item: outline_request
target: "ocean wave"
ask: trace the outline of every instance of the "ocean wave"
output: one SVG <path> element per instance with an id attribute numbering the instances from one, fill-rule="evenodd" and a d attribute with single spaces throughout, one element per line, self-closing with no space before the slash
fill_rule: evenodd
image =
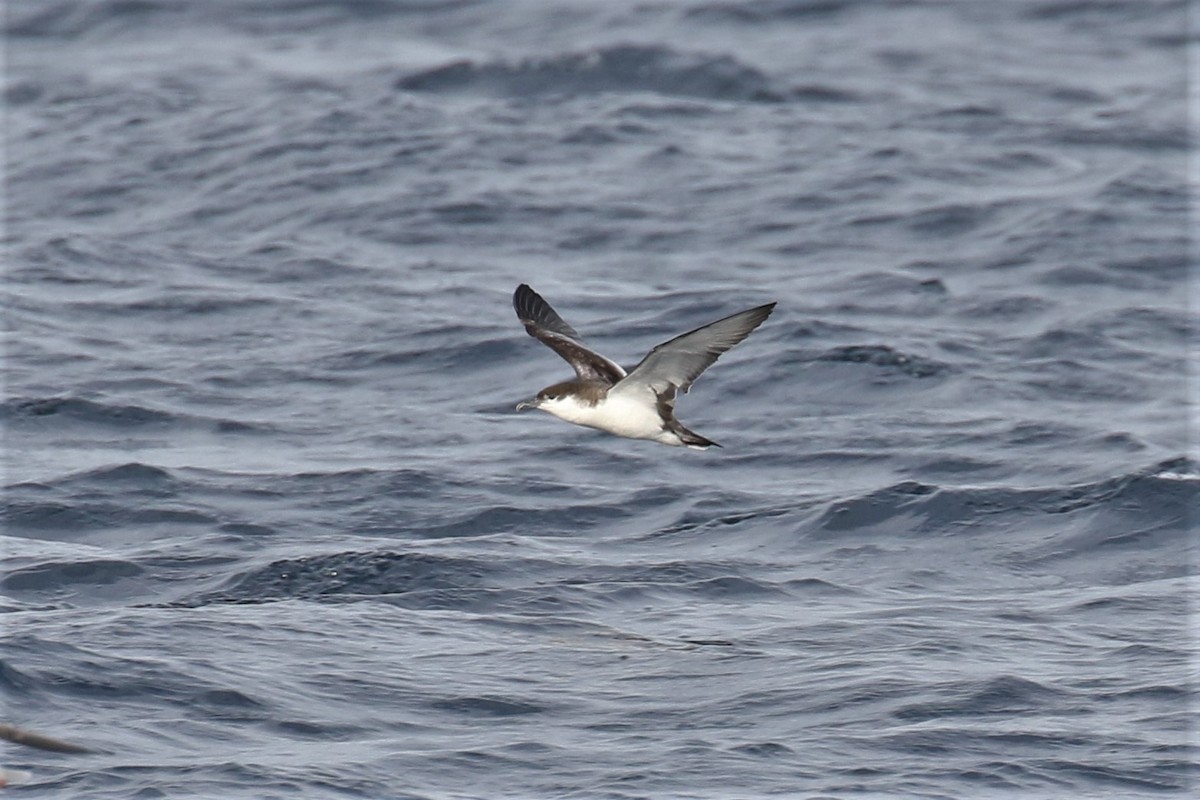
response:
<path id="1" fill-rule="evenodd" d="M 71 500 L 47 501 L 6 499 L 0 507 L 0 517 L 11 532 L 36 534 L 50 532 L 68 536 L 76 536 L 89 531 L 116 529 L 126 526 L 181 525 L 209 525 L 216 522 L 216 518 L 206 513 L 188 508 L 136 506 L 131 505 L 128 498 L 114 498 L 108 502 Z M 20 487 L 8 487 L 10 499 Z"/>
<path id="2" fill-rule="evenodd" d="M 95 586 L 113 584 L 121 580 L 142 575 L 146 571 L 136 563 L 119 559 L 92 559 L 45 563 L 9 571 L 0 582 L 0 588 L 16 592 L 53 592 L 81 586 Z"/>
<path id="3" fill-rule="evenodd" d="M 938 528 L 959 523 L 966 518 L 1004 514 L 1022 514 L 1030 509 L 1049 514 L 1062 514 L 1099 507 L 1127 510 L 1135 508 L 1166 520 L 1179 518 L 1189 500 L 1196 495 L 1196 487 L 1176 484 L 1178 475 L 1197 475 L 1197 463 L 1186 457 L 1177 457 L 1127 474 L 1089 483 L 1062 487 L 1036 488 L 1003 488 L 942 487 L 909 481 L 896 484 L 859 497 L 834 503 L 821 514 L 820 526 L 833 529 L 870 527 L 897 514 L 920 513 L 930 525 Z"/>
<path id="4" fill-rule="evenodd" d="M 930 358 L 907 354 L 886 345 L 846 345 L 833 348 L 815 357 L 817 361 L 840 363 L 865 364 L 880 368 L 889 373 L 901 374 L 913 378 L 925 378 L 940 377 L 954 370 L 951 365 Z"/>
<path id="5" fill-rule="evenodd" d="M 268 565 L 254 568 L 230 580 L 228 587 L 179 603 L 186 606 L 206 605 L 212 603 L 261 603 L 290 599 L 325 599 L 402 594 L 410 592 L 479 588 L 484 575 L 494 574 L 499 566 L 476 559 L 460 558 L 422 553 L 374 551 L 370 552 L 348 552 L 273 561 Z"/>
<path id="6" fill-rule="evenodd" d="M 1162 5 L 1134 0 L 1038 0 L 1023 5 L 1021 15 L 1036 20 L 1074 19 L 1084 17 L 1094 17 L 1100 20 L 1111 20 L 1115 15 L 1126 20 L 1143 19 L 1162 13 Z"/>
<path id="7" fill-rule="evenodd" d="M 224 433 L 252 432 L 268 429 L 269 426 L 228 418 L 216 418 L 162 410 L 143 405 L 74 397 L 50 396 L 41 397 L 10 398 L 0 404 L 0 418 L 10 425 L 24 427 L 45 424 L 60 426 L 65 422 L 94 427 L 122 429 L 150 429 L 177 426 L 206 428 Z"/>
<path id="8" fill-rule="evenodd" d="M 66 0 L 49 6 L 38 4 L 10 10 L 4 32 L 11 37 L 39 37 L 71 38 L 107 25 L 124 22 L 136 24 L 168 10 L 175 4 L 150 0 L 100 0 L 92 2 Z"/>
<path id="9" fill-rule="evenodd" d="M 895 717 L 908 721 L 919 721 L 961 716 L 982 715 L 992 715 L 996 713 L 1020 713 L 1050 704 L 1060 707 L 1065 703 L 1071 705 L 1070 693 L 1039 682 L 1011 675 L 1002 675 L 979 681 L 968 681 L 941 688 L 943 694 L 952 695 L 953 699 L 937 702 L 922 702 L 905 704 L 892 713 Z"/>
<path id="10" fill-rule="evenodd" d="M 1037 488 L 985 487 L 958 487 L 906 482 L 828 505 L 800 524 L 802 534 L 822 540 L 884 543 L 907 537 L 944 537 L 964 544 L 979 536 L 1003 536 L 1003 544 L 992 542 L 990 548 L 999 548 L 996 562 L 1024 574 L 1088 575 L 1096 585 L 1168 579 L 1193 574 L 1197 543 L 1191 533 L 1200 494 L 1195 461 L 1181 457 L 1103 480 L 1069 486 Z"/>
<path id="11" fill-rule="evenodd" d="M 651 92 L 664 95 L 732 101 L 779 102 L 786 97 L 765 74 L 730 57 L 679 52 L 663 46 L 617 45 L 583 52 L 540 58 L 528 58 L 514 63 L 461 61 L 398 78 L 396 87 L 405 91 L 434 92 L 465 92 L 520 97 L 555 95 L 569 96 L 610 92 Z"/>
<path id="12" fill-rule="evenodd" d="M 687 10 L 687 16 L 698 19 L 724 23 L 759 24 L 777 24 L 791 22 L 812 22 L 821 18 L 832 16 L 854 8 L 856 3 L 846 0 L 758 0 L 754 2 L 713 2 L 701 4 Z"/>
<path id="13" fill-rule="evenodd" d="M 81 398 L 67 397 L 35 397 L 5 400 L 0 407 L 0 417 L 16 422 L 54 416 L 90 423 L 123 427 L 135 427 L 168 423 L 175 420 L 175 415 L 142 406 L 99 402 Z"/>
<path id="14" fill-rule="evenodd" d="M 427 13 L 450 12 L 480 4 L 482 0 L 296 0 L 258 0 L 248 3 L 237 0 L 215 0 L 198 5 L 184 0 L 58 0 L 49 7 L 38 1 L 10 10 L 5 32 L 12 37 L 74 38 L 91 33 L 169 25 L 176 26 L 222 23 L 234 19 L 259 31 L 294 32 L 321 29 L 334 25 Z"/>
<path id="15" fill-rule="evenodd" d="M 168 489 L 180 483 L 170 471 L 148 464 L 137 462 L 102 467 L 80 473 L 75 473 L 49 483 L 54 486 L 101 485 L 107 484 L 126 487 L 134 491 L 143 491 L 152 489 L 161 494 L 163 489 Z"/>

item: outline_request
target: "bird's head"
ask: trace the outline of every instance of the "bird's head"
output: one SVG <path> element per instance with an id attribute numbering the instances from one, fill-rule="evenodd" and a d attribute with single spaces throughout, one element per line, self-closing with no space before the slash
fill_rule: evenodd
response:
<path id="1" fill-rule="evenodd" d="M 540 391 L 535 398 L 518 403 L 516 407 L 517 412 L 527 409 L 539 409 L 553 413 L 553 409 L 571 401 L 571 382 L 565 382 L 550 386 Z"/>

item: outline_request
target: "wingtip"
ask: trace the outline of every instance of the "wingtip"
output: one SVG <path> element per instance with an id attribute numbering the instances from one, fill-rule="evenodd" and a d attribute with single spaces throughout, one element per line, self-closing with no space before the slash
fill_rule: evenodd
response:
<path id="1" fill-rule="evenodd" d="M 529 285 L 525 283 L 521 283 L 515 289 L 512 296 L 512 302 L 515 310 L 520 311 L 521 301 L 522 297 L 526 297 L 531 293 L 536 294 Z"/>
<path id="2" fill-rule="evenodd" d="M 778 303 L 772 302 L 749 309 L 732 316 L 740 317 L 748 322 L 750 326 L 746 333 L 747 335 L 768 319 Z"/>
<path id="3" fill-rule="evenodd" d="M 768 319 L 776 307 L 777 302 L 773 302 L 756 307 L 751 310 L 754 321 L 754 328 L 756 328 Z"/>
<path id="4" fill-rule="evenodd" d="M 521 321 L 526 323 L 536 321 L 538 306 L 547 305 L 544 299 L 526 283 L 520 283 L 514 291 L 512 299 L 513 308 L 517 316 Z"/>

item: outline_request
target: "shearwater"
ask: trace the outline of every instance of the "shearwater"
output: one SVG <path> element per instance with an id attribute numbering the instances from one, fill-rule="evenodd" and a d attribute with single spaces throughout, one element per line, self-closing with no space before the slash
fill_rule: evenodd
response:
<path id="1" fill-rule="evenodd" d="M 519 403 L 515 409 L 537 408 L 573 424 L 590 427 L 627 438 L 646 439 L 669 445 L 705 449 L 718 444 L 686 428 L 674 417 L 677 392 L 687 392 L 694 381 L 725 352 L 743 340 L 773 312 L 775 302 L 739 312 L 674 338 L 653 348 L 630 372 L 584 345 L 579 334 L 537 293 L 524 283 L 515 290 L 512 305 L 528 333 L 555 351 L 573 367 L 577 378 L 546 387 L 533 399 Z"/>

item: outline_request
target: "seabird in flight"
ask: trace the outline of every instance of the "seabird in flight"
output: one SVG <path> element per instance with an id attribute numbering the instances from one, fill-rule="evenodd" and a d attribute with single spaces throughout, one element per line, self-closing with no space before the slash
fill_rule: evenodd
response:
<path id="1" fill-rule="evenodd" d="M 718 444 L 684 427 L 674 415 L 677 392 L 687 392 L 694 381 L 725 352 L 743 340 L 770 315 L 776 304 L 771 303 L 734 314 L 674 338 L 653 348 L 630 372 L 584 345 L 579 334 L 537 293 L 526 284 L 520 284 L 513 295 L 514 310 L 529 334 L 555 351 L 573 367 L 577 378 L 546 387 L 533 399 L 519 403 L 515 409 L 537 408 L 573 424 L 596 428 L 622 437 L 651 440 L 668 445 L 705 449 Z"/>

